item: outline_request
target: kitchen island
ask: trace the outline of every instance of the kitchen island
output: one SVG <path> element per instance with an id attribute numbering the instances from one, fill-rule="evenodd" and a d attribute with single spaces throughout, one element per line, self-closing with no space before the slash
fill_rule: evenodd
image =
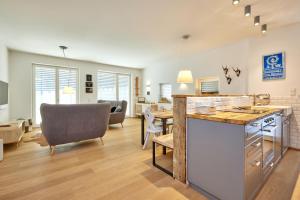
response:
<path id="1" fill-rule="evenodd" d="M 273 109 L 256 110 L 251 109 L 252 113 L 227 112 L 219 111 L 212 115 L 194 114 L 187 114 L 186 152 L 187 154 L 187 182 L 196 189 L 212 198 L 227 200 L 234 200 L 253 199 L 271 172 L 276 163 L 280 157 L 280 147 L 276 147 L 275 140 L 276 136 L 281 132 L 281 118 L 280 114 L 281 110 Z M 268 133 L 270 137 L 263 137 L 264 131 Z"/>

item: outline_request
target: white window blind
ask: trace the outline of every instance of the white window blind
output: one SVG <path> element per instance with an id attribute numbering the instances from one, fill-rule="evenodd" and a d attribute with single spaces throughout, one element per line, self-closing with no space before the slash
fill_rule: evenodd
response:
<path id="1" fill-rule="evenodd" d="M 119 100 L 119 101 L 123 100 L 127 101 L 128 105 L 126 112 L 127 115 L 129 115 L 131 106 L 130 96 L 131 94 L 131 87 L 130 83 L 131 76 L 128 74 L 124 74 L 108 72 L 98 71 L 97 76 L 97 96 L 98 100 Z"/>
<path id="2" fill-rule="evenodd" d="M 70 69 L 64 68 L 66 69 L 58 69 L 59 79 L 59 104 L 74 104 L 76 103 L 77 95 L 77 70 L 75 69 Z"/>
<path id="3" fill-rule="evenodd" d="M 40 110 L 40 106 L 42 103 L 55 104 L 56 102 L 56 70 L 55 68 L 43 67 L 35 67 L 35 121 L 38 125 L 41 121 Z"/>
<path id="4" fill-rule="evenodd" d="M 97 90 L 98 99 L 107 100 L 117 100 L 117 96 L 116 91 L 117 93 L 116 86 L 116 74 L 105 72 L 103 72 L 99 71 L 97 77 Z"/>
<path id="5" fill-rule="evenodd" d="M 38 125 L 41 121 L 40 110 L 40 106 L 42 103 L 55 104 L 76 104 L 78 97 L 78 71 L 77 69 L 58 67 L 42 65 L 34 65 L 34 99 L 35 103 L 34 108 L 34 122 Z"/>
<path id="6" fill-rule="evenodd" d="M 165 98 L 169 100 L 169 101 L 172 100 L 172 85 L 168 83 L 161 83 L 160 86 L 160 96 L 161 98 Z"/>
<path id="7" fill-rule="evenodd" d="M 219 91 L 219 82 L 218 80 L 214 80 L 212 81 L 202 81 L 201 84 L 201 89 L 202 93 L 218 93 Z"/>

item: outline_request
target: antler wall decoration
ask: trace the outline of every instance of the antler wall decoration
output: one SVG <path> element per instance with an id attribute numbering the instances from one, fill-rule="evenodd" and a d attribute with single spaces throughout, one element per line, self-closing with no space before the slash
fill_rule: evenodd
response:
<path id="1" fill-rule="evenodd" d="M 224 67 L 225 66 L 222 66 L 225 76 L 228 74 L 229 70 L 228 66 Z"/>
<path id="2" fill-rule="evenodd" d="M 232 79 L 229 73 L 230 69 L 231 68 L 232 68 L 232 69 L 237 77 L 239 77 L 241 73 L 241 71 L 237 66 L 236 68 L 234 67 L 228 67 L 227 65 L 225 66 L 222 65 L 223 73 L 224 71 L 225 77 L 226 79 L 228 84 L 231 84 L 232 80 Z"/>
<path id="3" fill-rule="evenodd" d="M 230 85 L 231 84 L 232 78 L 231 79 L 230 75 L 225 75 L 228 85 Z"/>
<path id="4" fill-rule="evenodd" d="M 241 73 L 241 71 L 237 66 L 236 70 L 233 66 L 232 68 L 235 73 L 237 77 L 239 77 Z"/>

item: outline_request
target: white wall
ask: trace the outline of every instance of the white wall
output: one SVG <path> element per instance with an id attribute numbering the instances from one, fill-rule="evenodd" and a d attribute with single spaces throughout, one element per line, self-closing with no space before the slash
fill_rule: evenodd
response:
<path id="1" fill-rule="evenodd" d="M 9 80 L 8 69 L 8 54 L 7 47 L 3 44 L 5 43 L 0 42 L 0 80 L 6 82 L 10 81 Z M 8 121 L 9 119 L 9 106 L 1 106 L 0 109 L 0 123 L 4 123 Z"/>
<path id="2" fill-rule="evenodd" d="M 200 52 L 178 59 L 174 57 L 159 61 L 151 65 L 144 70 L 143 78 L 144 82 L 143 88 L 145 92 L 147 80 L 151 82 L 151 95 L 147 96 L 148 100 L 158 101 L 159 93 L 159 83 L 171 83 L 173 87 L 173 93 L 194 93 L 193 85 L 189 85 L 189 88 L 185 90 L 180 90 L 179 86 L 176 82 L 177 73 L 184 65 L 188 69 L 192 70 L 193 76 L 197 78 L 205 76 L 217 76 L 221 79 L 220 88 L 220 94 L 238 94 L 269 93 L 273 96 L 290 96 L 292 91 L 296 90 L 296 96 L 300 94 L 300 69 L 299 65 L 300 51 L 300 23 L 274 30 L 270 30 L 265 36 L 261 35 L 236 43 L 206 51 Z M 262 81 L 262 56 L 282 51 L 286 51 L 286 79 L 282 80 Z M 236 66 L 242 69 L 241 77 L 238 78 L 232 73 L 233 80 L 231 85 L 227 85 L 221 66 L 224 65 Z"/>
<path id="3" fill-rule="evenodd" d="M 151 95 L 146 97 L 149 100 L 154 101 L 158 101 L 159 95 L 159 83 L 171 83 L 172 85 L 173 94 L 185 94 L 194 92 L 194 84 L 189 84 L 187 89 L 181 89 L 180 84 L 176 83 L 176 80 L 179 70 L 186 68 L 192 71 L 194 78 L 198 78 L 212 76 L 217 76 L 220 80 L 220 93 L 225 94 L 245 94 L 247 91 L 247 69 L 248 41 L 245 40 L 240 42 L 228 45 L 223 47 L 200 52 L 178 59 L 174 57 L 167 60 L 161 60 L 144 69 L 143 77 L 144 83 L 144 92 L 146 92 L 145 88 L 148 81 L 151 82 Z M 222 65 L 226 65 L 235 67 L 239 67 L 242 71 L 240 77 L 237 77 L 231 68 L 230 74 L 233 79 L 230 85 L 227 84 L 222 67 Z"/>
<path id="4" fill-rule="evenodd" d="M 299 63 L 300 55 L 300 24 L 296 24 L 291 26 L 286 27 L 276 30 L 268 32 L 265 37 L 250 39 L 250 49 L 248 57 L 249 61 L 248 68 L 248 89 L 249 93 L 262 93 L 267 92 L 274 96 L 288 96 L 291 94 L 291 90 L 296 89 L 297 95 L 300 95 L 300 61 Z M 273 81 L 262 81 L 262 56 L 283 51 L 287 52 L 286 53 L 286 79 Z"/>
<path id="5" fill-rule="evenodd" d="M 10 86 L 10 118 L 14 119 L 22 117 L 25 118 L 33 118 L 32 103 L 32 79 L 33 81 L 32 72 L 32 64 L 35 63 L 47 64 L 61 66 L 70 66 L 75 67 L 79 69 L 80 79 L 79 77 L 80 85 L 80 103 L 97 103 L 96 82 L 96 78 L 97 70 L 111 71 L 115 72 L 124 73 L 130 73 L 132 78 L 131 82 L 132 86 L 132 102 L 135 102 L 134 91 L 134 80 L 136 76 L 140 77 L 141 81 L 142 71 L 143 70 L 137 69 L 120 67 L 96 63 L 91 62 L 74 60 L 55 57 L 41 55 L 11 50 L 9 50 L 9 54 Z M 94 87 L 94 94 L 85 94 L 85 85 L 86 74 L 90 74 L 93 75 Z M 134 105 L 131 108 L 131 113 L 133 113 Z"/>

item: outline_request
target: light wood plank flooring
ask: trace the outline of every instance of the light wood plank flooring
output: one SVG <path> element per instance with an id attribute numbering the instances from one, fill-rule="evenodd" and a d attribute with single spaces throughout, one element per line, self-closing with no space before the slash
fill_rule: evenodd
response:
<path id="1" fill-rule="evenodd" d="M 55 155 L 51 157 L 49 154 L 49 148 L 40 146 L 34 142 L 22 143 L 18 149 L 13 145 L 5 146 L 5 160 L 0 163 L 0 200 L 21 199 L 49 199 L 53 200 L 58 199 L 123 199 L 127 200 L 144 199 L 206 199 L 204 196 L 160 171 L 152 166 L 151 154 L 151 144 L 149 144 L 148 150 L 143 151 L 140 144 L 140 121 L 136 119 L 127 119 L 122 129 L 119 125 L 110 128 L 104 138 L 104 146 L 97 140 L 58 146 Z M 256 199 L 290 199 L 299 173 L 300 152 L 291 149 L 268 181 L 267 185 L 262 190 Z M 167 166 L 171 165 L 171 159 L 172 155 L 170 151 L 167 156 L 158 161 Z"/>

